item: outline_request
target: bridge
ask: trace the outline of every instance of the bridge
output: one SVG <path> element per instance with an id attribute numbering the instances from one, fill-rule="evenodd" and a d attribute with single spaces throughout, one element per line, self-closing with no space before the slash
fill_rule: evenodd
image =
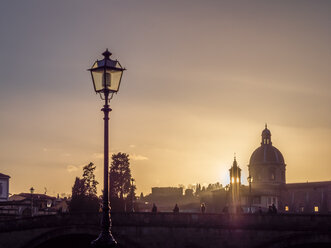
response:
<path id="1" fill-rule="evenodd" d="M 112 231 L 121 248 L 142 248 L 146 247 L 153 248 L 212 248 L 216 247 L 233 248 L 245 247 L 250 248 L 274 248 L 331 247 L 331 215 L 317 215 L 282 214 L 274 215 L 232 214 L 167 213 L 112 213 L 113 226 Z M 99 215 L 84 213 L 75 215 L 61 215 L 47 216 L 1 221 L 0 226 L 0 248 L 20 248 L 85 247 L 89 247 L 90 241 L 96 238 L 100 232 Z"/>

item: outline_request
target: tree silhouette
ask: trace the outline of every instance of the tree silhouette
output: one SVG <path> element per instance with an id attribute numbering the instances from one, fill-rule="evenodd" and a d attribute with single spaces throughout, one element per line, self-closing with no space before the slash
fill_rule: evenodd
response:
<path id="1" fill-rule="evenodd" d="M 76 177 L 74 185 L 72 189 L 72 196 L 85 196 L 86 194 L 87 189 L 85 184 L 85 180 L 83 179 L 78 178 L 80 177 Z"/>
<path id="2" fill-rule="evenodd" d="M 97 192 L 96 185 L 99 183 L 95 179 L 94 171 L 96 166 L 93 166 L 93 163 L 90 163 L 83 168 L 83 178 L 76 177 L 75 182 L 72 188 L 72 196 L 71 200 L 69 204 L 69 209 L 71 213 L 78 212 L 98 212 L 100 207 L 99 199 L 96 194 Z"/>
<path id="3" fill-rule="evenodd" d="M 85 181 L 85 185 L 87 190 L 87 194 L 90 195 L 96 195 L 97 193 L 97 186 L 98 182 L 95 179 L 94 171 L 96 168 L 96 167 L 91 161 L 89 164 L 83 167 L 83 178 Z"/>
<path id="4" fill-rule="evenodd" d="M 129 156 L 128 154 L 119 152 L 120 153 L 114 154 L 112 156 L 112 160 L 109 177 L 110 175 L 110 180 L 111 192 L 112 196 L 115 196 L 121 199 L 123 199 L 125 194 L 126 196 L 130 191 L 130 186 L 131 172 L 129 167 L 130 165 L 129 160 Z"/>
<path id="5" fill-rule="evenodd" d="M 132 194 L 135 197 L 135 185 L 133 188 L 133 194 L 132 190 L 130 181 L 131 179 L 131 174 L 129 158 L 128 154 L 120 152 L 112 155 L 112 159 L 109 176 L 109 180 L 110 190 L 109 192 L 111 201 L 111 205 L 112 211 L 125 211 L 125 205 L 129 200 Z M 125 202 L 124 197 L 128 200 Z"/>
<path id="6" fill-rule="evenodd" d="M 135 204 L 136 198 L 137 200 L 136 191 L 135 193 L 136 189 L 136 185 L 133 185 L 131 184 L 129 193 L 127 194 L 126 199 L 126 210 L 128 211 L 132 211 L 133 208 L 136 212 L 137 210 L 137 204 Z"/>

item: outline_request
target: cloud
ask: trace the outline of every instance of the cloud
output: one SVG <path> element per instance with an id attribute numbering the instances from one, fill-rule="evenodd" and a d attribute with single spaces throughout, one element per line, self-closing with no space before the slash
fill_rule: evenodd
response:
<path id="1" fill-rule="evenodd" d="M 80 168 L 78 166 L 72 165 L 67 165 L 67 171 L 70 173 L 78 170 Z"/>
<path id="2" fill-rule="evenodd" d="M 93 156 L 95 158 L 100 159 L 104 157 L 104 154 L 102 153 L 93 153 L 92 157 Z"/>
<path id="3" fill-rule="evenodd" d="M 132 154 L 131 156 L 130 154 L 130 158 L 133 160 L 137 161 L 148 160 L 148 157 L 141 155 Z"/>
<path id="4" fill-rule="evenodd" d="M 129 154 L 130 159 L 131 159 L 135 161 L 149 160 L 149 158 L 145 156 L 141 155 L 133 154 Z M 97 159 L 102 159 L 104 156 L 104 154 L 102 153 L 93 153 L 92 156 Z M 109 155 L 109 159 L 111 159 L 112 155 L 117 153 L 113 152 L 111 152 Z"/>
<path id="5" fill-rule="evenodd" d="M 135 148 L 137 146 L 133 144 L 132 144 L 128 146 L 131 148 Z"/>

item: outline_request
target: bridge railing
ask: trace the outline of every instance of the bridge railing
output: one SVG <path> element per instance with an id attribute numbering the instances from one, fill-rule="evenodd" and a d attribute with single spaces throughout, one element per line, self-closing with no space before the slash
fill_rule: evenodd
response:
<path id="1" fill-rule="evenodd" d="M 270 215 L 266 214 L 257 215 L 253 214 L 212 214 L 190 213 L 181 213 L 177 214 L 171 213 L 117 213 L 112 215 L 113 222 L 114 226 L 119 225 L 119 226 L 126 225 L 160 226 L 185 227 L 205 227 L 247 229 L 271 229 L 288 230 L 286 229 L 295 230 L 331 230 L 331 215 L 285 214 Z"/>
<path id="2" fill-rule="evenodd" d="M 331 230 L 331 215 L 325 215 L 279 214 L 275 215 L 235 214 L 211 214 L 189 213 L 180 213 L 176 214 L 172 213 L 113 213 L 112 218 L 114 229 L 117 226 L 144 226 L 175 227 L 198 228 L 206 228 L 261 229 L 286 230 L 309 230 L 313 231 L 322 230 L 326 231 Z M 78 214 L 66 214 L 47 216 L 41 216 L 18 219 L 10 220 L 0 221 L 0 232 L 35 228 L 63 226 L 91 226 L 100 227 L 101 215 L 93 213 L 82 213 Z"/>

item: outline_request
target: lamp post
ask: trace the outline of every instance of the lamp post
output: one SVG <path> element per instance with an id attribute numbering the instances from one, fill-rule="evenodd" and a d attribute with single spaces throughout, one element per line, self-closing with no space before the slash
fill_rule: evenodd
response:
<path id="1" fill-rule="evenodd" d="M 107 50 L 102 54 L 104 57 L 101 61 L 97 60 L 89 70 L 91 73 L 94 88 L 95 92 L 100 94 L 101 99 L 104 100 L 104 105 L 102 109 L 101 109 L 104 113 L 104 181 L 103 198 L 102 217 L 101 224 L 102 230 L 98 238 L 91 243 L 92 247 L 104 248 L 109 247 L 115 247 L 117 244 L 111 233 L 111 223 L 108 190 L 108 183 L 109 179 L 108 175 L 109 167 L 109 136 L 108 134 L 109 128 L 108 124 L 109 120 L 109 112 L 112 110 L 109 106 L 109 102 L 112 98 L 114 93 L 118 93 L 123 72 L 125 70 L 117 60 L 110 59 L 111 53 Z"/>
<path id="2" fill-rule="evenodd" d="M 131 178 L 131 212 L 134 212 L 134 180 L 135 179 Z"/>
<path id="3" fill-rule="evenodd" d="M 252 213 L 252 208 L 251 210 L 252 205 L 252 201 L 251 190 L 252 179 L 253 179 L 251 175 L 249 175 L 247 179 L 249 183 L 249 213 Z"/>
<path id="4" fill-rule="evenodd" d="M 33 198 L 34 188 L 32 187 L 30 188 L 31 198 L 31 217 L 33 217 Z"/>

